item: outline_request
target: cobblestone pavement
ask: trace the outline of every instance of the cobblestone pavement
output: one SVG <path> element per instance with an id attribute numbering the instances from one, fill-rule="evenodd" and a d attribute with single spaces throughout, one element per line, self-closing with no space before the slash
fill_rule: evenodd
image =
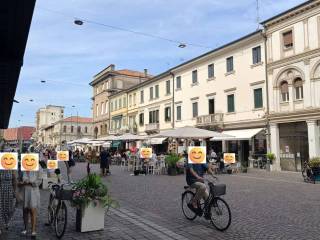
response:
<path id="1" fill-rule="evenodd" d="M 227 183 L 227 195 L 224 197 L 231 207 L 232 215 L 232 224 L 226 232 L 219 232 L 212 227 L 209 222 L 202 219 L 197 219 L 192 222 L 186 220 L 182 214 L 180 204 L 182 191 L 185 184 L 184 176 L 133 176 L 117 167 L 111 167 L 112 175 L 104 179 L 109 187 L 113 197 L 119 201 L 121 208 L 109 210 L 105 219 L 105 230 L 89 233 L 79 233 L 75 231 L 75 211 L 70 207 L 68 212 L 69 216 L 67 231 L 63 239 L 74 239 L 78 240 L 87 239 L 135 239 L 139 240 L 148 239 L 187 239 L 268 239 L 320 239 L 319 231 L 320 227 L 320 185 L 303 183 L 300 173 L 269 173 L 251 170 L 248 174 L 220 175 L 220 182 Z M 41 209 L 39 218 L 38 239 L 55 239 L 53 229 L 44 226 L 46 219 L 46 208 L 48 195 L 48 191 L 41 191 Z M 19 236 L 22 225 L 21 211 L 17 210 L 8 232 L 0 239 L 26 239 Z M 74 178 L 80 178 L 86 174 L 86 166 L 82 163 L 78 163 L 73 172 Z M 92 170 L 98 172 L 97 164 Z"/>

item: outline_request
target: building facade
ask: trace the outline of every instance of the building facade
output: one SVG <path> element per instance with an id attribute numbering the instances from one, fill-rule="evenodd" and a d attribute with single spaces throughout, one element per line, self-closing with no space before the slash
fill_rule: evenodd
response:
<path id="1" fill-rule="evenodd" d="M 143 73 L 141 72 L 124 69 L 122 70 L 116 70 L 114 65 L 112 64 L 94 76 L 94 78 L 90 85 L 93 89 L 93 101 L 92 106 L 93 112 L 94 134 L 95 137 L 99 137 L 107 135 L 110 128 L 111 117 L 109 97 L 114 94 L 118 92 L 129 88 L 147 80 L 151 77 L 148 74 L 146 68 Z"/>
<path id="2" fill-rule="evenodd" d="M 263 22 L 264 27 L 267 39 L 267 66 L 269 101 L 269 114 L 271 151 L 277 156 L 275 167 L 279 170 L 300 171 L 304 161 L 316 156 L 320 156 L 320 141 L 319 132 L 320 110 L 320 1 L 308 1 L 296 7 Z"/>
<path id="3" fill-rule="evenodd" d="M 15 150 L 19 149 L 21 143 L 22 148 L 23 146 L 28 147 L 32 142 L 32 137 L 33 133 L 37 130 L 33 127 L 29 126 L 20 126 L 22 127 L 14 128 L 9 128 L 4 130 L 3 132 L 3 136 L 5 147 L 8 149 L 15 149 Z"/>
<path id="4" fill-rule="evenodd" d="M 83 117 L 77 116 L 72 116 L 67 118 L 60 120 L 44 128 L 45 134 L 45 139 L 44 144 L 54 146 L 61 146 L 63 143 L 72 141 L 77 139 L 84 138 L 93 138 L 93 123 L 92 118 Z"/>
<path id="5" fill-rule="evenodd" d="M 36 114 L 36 142 L 40 143 L 44 143 L 47 136 L 45 136 L 46 131 L 44 129 L 48 126 L 64 118 L 64 108 L 65 107 L 61 106 L 48 105 L 44 107 L 39 109 Z"/>

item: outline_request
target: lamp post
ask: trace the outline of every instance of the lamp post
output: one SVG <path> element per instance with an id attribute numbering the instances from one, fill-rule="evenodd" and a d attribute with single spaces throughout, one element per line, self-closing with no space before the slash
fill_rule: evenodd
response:
<path id="1" fill-rule="evenodd" d="M 71 105 L 73 106 L 71 107 L 76 109 L 76 112 L 77 116 L 76 114 L 77 118 L 76 131 L 76 139 L 78 139 L 80 132 L 78 131 L 79 119 L 78 110 L 76 106 L 75 105 Z"/>

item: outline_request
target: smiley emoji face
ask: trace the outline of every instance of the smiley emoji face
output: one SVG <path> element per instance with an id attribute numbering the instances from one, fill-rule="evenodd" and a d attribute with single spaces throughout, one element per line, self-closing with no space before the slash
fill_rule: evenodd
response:
<path id="1" fill-rule="evenodd" d="M 21 157 L 22 157 L 21 166 L 22 166 L 21 169 L 23 171 L 38 171 L 39 167 L 39 158 L 38 154 L 22 154 Z"/>
<path id="2" fill-rule="evenodd" d="M 141 148 L 140 155 L 141 158 L 151 158 L 152 156 L 152 148 Z"/>
<path id="3" fill-rule="evenodd" d="M 48 160 L 47 163 L 47 169 L 57 169 L 58 167 L 58 161 L 56 160 Z"/>
<path id="4" fill-rule="evenodd" d="M 17 154 L 15 153 L 4 153 L 0 155 L 1 161 L 1 167 L 0 169 L 8 170 L 12 170 L 17 169 Z"/>
<path id="5" fill-rule="evenodd" d="M 57 160 L 62 161 L 69 161 L 69 152 L 67 151 L 58 151 L 57 154 Z"/>
<path id="6" fill-rule="evenodd" d="M 206 163 L 206 147 L 189 147 L 189 163 L 194 164 L 199 164 Z"/>

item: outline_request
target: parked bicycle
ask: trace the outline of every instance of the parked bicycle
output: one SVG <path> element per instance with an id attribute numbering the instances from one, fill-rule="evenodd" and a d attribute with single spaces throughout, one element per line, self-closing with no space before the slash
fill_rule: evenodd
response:
<path id="1" fill-rule="evenodd" d="M 219 197 L 226 194 L 226 184 L 218 184 L 218 178 L 213 175 L 210 176 L 214 179 L 213 180 L 205 179 L 208 184 L 209 188 L 209 195 L 208 199 L 204 202 L 204 200 L 198 201 L 198 208 L 202 210 L 201 218 L 204 212 L 206 216 L 210 216 L 210 222 L 217 230 L 221 231 L 225 231 L 230 226 L 231 222 L 231 214 L 230 207 L 224 199 Z M 184 188 L 186 190 L 182 194 L 182 210 L 185 217 L 189 220 L 194 220 L 198 215 L 188 207 L 188 204 L 191 203 L 195 195 L 195 190 L 186 185 Z"/>
<path id="2" fill-rule="evenodd" d="M 48 207 L 48 221 L 47 225 L 50 226 L 54 225 L 53 226 L 55 230 L 56 237 L 60 239 L 61 238 L 62 238 L 64 234 L 66 229 L 68 216 L 67 211 L 67 207 L 65 201 L 70 200 L 72 200 L 73 191 L 71 190 L 66 190 L 65 191 L 64 186 L 69 185 L 71 184 L 62 184 L 60 185 L 55 183 L 49 182 L 49 186 L 50 192 Z"/>
<path id="3" fill-rule="evenodd" d="M 313 173 L 312 168 L 310 168 L 308 161 L 304 161 L 304 164 L 302 168 L 302 174 L 304 181 L 310 183 L 310 182 L 315 184 L 315 178 Z"/>

